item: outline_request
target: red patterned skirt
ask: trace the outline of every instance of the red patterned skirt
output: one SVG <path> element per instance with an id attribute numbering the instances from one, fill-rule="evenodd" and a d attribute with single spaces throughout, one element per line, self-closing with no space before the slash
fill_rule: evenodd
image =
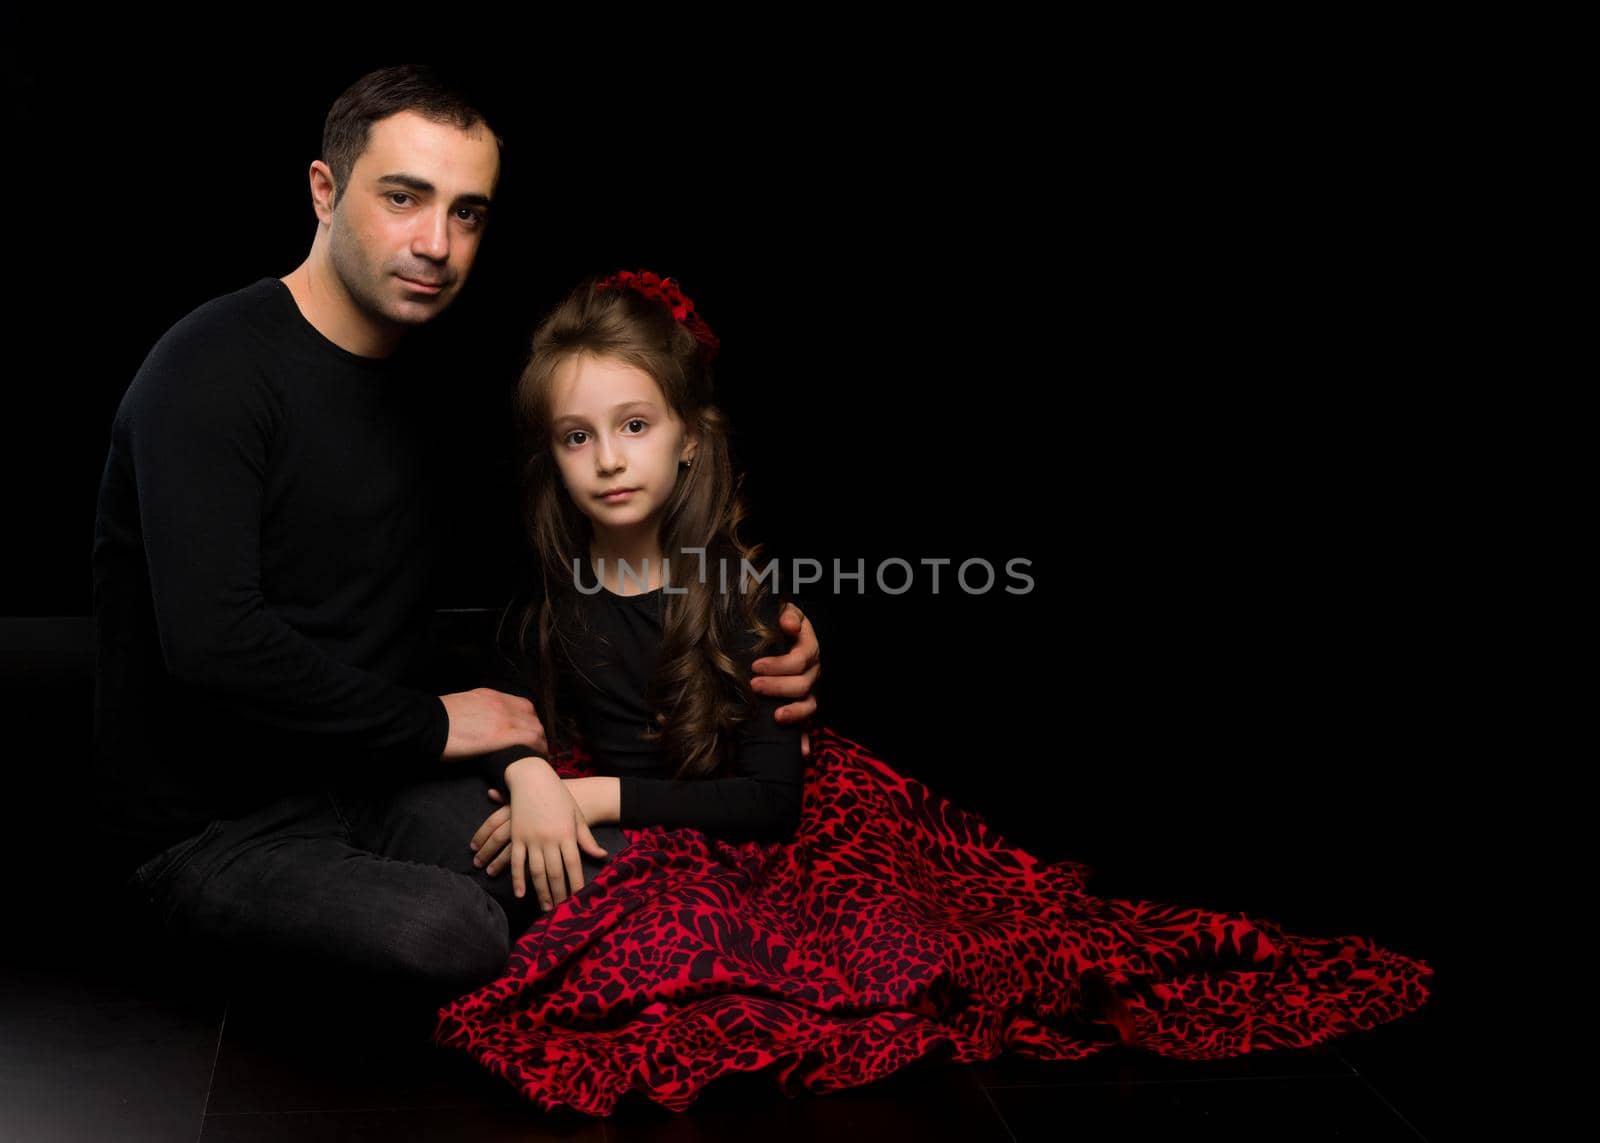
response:
<path id="1" fill-rule="evenodd" d="M 728 843 L 692 830 L 628 829 L 628 844 L 577 894 L 560 903 L 517 942 L 503 977 L 441 1009 L 436 1041 L 468 1052 L 541 1106 L 608 1116 L 622 1095 L 633 1090 L 672 1110 L 683 1110 L 719 1075 L 774 1066 L 779 1089 L 791 1096 L 864 1085 L 937 1050 L 953 1062 L 986 1060 L 1006 1051 L 1046 1060 L 1078 1060 L 1119 1042 L 1170 1057 L 1199 1059 L 1310 1045 L 1399 1018 L 1427 1001 L 1431 967 L 1358 936 L 1322 938 L 1293 935 L 1261 917 L 1087 894 L 1089 865 L 1042 861 L 1001 840 L 994 828 L 826 728 L 812 733 L 801 822 L 793 841 Z M 551 761 L 566 778 L 593 772 L 582 752 Z"/>

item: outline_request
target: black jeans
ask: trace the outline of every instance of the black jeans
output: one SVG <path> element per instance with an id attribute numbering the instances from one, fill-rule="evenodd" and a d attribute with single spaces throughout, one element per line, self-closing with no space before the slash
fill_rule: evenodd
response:
<path id="1" fill-rule="evenodd" d="M 290 796 L 243 817 L 217 821 L 140 865 L 131 882 L 168 931 L 239 956 L 251 963 L 285 971 L 323 968 L 415 986 L 440 995 L 457 995 L 495 979 L 504 968 L 514 939 L 544 916 L 532 891 L 518 901 L 508 870 L 492 878 L 471 864 L 470 837 L 495 808 L 482 777 L 461 774 L 374 793 L 339 790 Z M 590 830 L 607 852 L 605 860 L 582 853 L 584 887 L 627 843 L 619 826 L 601 825 Z"/>

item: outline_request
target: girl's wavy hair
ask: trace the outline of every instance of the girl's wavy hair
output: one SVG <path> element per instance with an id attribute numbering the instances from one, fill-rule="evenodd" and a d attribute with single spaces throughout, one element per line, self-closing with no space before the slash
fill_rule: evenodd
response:
<path id="1" fill-rule="evenodd" d="M 553 751 L 577 740 L 573 720 L 558 708 L 557 672 L 573 668 L 568 652 L 580 622 L 574 560 L 588 561 L 592 525 L 567 494 L 554 454 L 552 394 L 554 376 L 561 363 L 577 355 L 611 358 L 640 369 L 655 380 L 667 405 L 698 440 L 692 465 L 681 468 L 661 520 L 659 543 L 672 571 L 673 593 L 664 593 L 662 652 L 645 694 L 659 724 L 641 733 L 645 741 L 658 742 L 677 778 L 709 776 L 731 760 L 737 728 L 756 712 L 756 699 L 749 685 L 749 664 L 778 642 L 778 634 L 760 615 L 769 590 L 763 580 L 743 577 L 744 560 L 758 567 L 762 548 L 742 541 L 738 530 L 746 515 L 742 473 L 736 475 L 731 458 L 731 425 L 713 401 L 712 353 L 662 303 L 627 288 L 597 288 L 601 275 L 590 275 L 563 300 L 538 325 L 512 400 L 520 442 L 524 532 L 537 573 L 516 625 L 512 655 L 522 659 L 536 630 L 540 709 Z M 729 569 L 730 590 L 719 591 L 722 567 Z M 705 576 L 697 552 L 704 548 Z"/>

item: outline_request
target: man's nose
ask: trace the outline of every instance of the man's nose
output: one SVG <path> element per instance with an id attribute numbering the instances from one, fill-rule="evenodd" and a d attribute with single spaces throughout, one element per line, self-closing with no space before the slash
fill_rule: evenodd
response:
<path id="1" fill-rule="evenodd" d="M 412 251 L 418 256 L 441 262 L 447 260 L 450 247 L 450 211 L 443 207 L 421 213 L 413 236 Z"/>

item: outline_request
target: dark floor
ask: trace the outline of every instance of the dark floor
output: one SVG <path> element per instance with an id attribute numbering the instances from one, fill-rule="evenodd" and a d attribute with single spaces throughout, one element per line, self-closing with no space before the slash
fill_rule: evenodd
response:
<path id="1" fill-rule="evenodd" d="M 1211 1063 L 1186 1063 L 1118 1050 L 1076 1063 L 1044 1063 L 1011 1056 L 968 1066 L 926 1059 L 865 1088 L 790 1099 L 777 1092 L 770 1073 L 726 1077 L 711 1084 L 687 1113 L 673 1113 L 630 1095 L 608 1119 L 542 1114 L 466 1058 L 428 1044 L 432 1009 L 339 998 L 306 1004 L 286 995 L 241 995 L 172 951 L 104 934 L 104 955 L 55 925 L 57 938 L 9 948 L 0 977 L 0 1138 L 23 1140 L 253 1140 L 534 1139 L 811 1140 L 956 1139 L 966 1141 L 1098 1139 L 1271 1140 L 1439 1140 L 1456 1138 L 1454 1073 L 1443 1065 L 1448 996 L 1405 1019 L 1309 1051 L 1265 1053 Z"/>
<path id="2" fill-rule="evenodd" d="M 1103 846 L 1095 893 L 1254 911 L 1304 933 L 1361 933 L 1430 961 L 1439 971 L 1428 1006 L 1398 1022 L 1343 1037 L 1316 1050 L 1189 1064 L 1118 1050 L 1078 1063 L 1043 1064 L 1012 1057 L 969 1066 L 925 1060 L 870 1086 L 789 1101 L 766 1073 L 715 1080 L 688 1113 L 674 1114 L 633 1095 L 607 1120 L 541 1114 L 463 1056 L 429 1046 L 433 1009 L 343 997 L 310 1005 L 292 984 L 273 999 L 219 982 L 208 965 L 161 948 L 131 922 L 108 920 L 105 885 L 92 846 L 62 832 L 76 822 L 18 808 L 72 804 L 58 766 L 18 765 L 12 769 L 0 842 L 6 936 L 0 943 L 0 1140 L 472 1139 L 805 1139 L 1091 1140 L 1095 1139 L 1362 1140 L 1459 1139 L 1499 1081 L 1484 1030 L 1484 1013 L 1526 1008 L 1525 997 L 1493 994 L 1466 1003 L 1459 985 L 1471 975 L 1520 987 L 1502 968 L 1470 975 L 1449 950 L 1467 947 L 1481 910 L 1469 899 L 1451 908 L 1447 894 L 1458 881 L 1476 889 L 1476 875 L 1460 879 L 1454 855 L 1434 846 L 1396 857 L 1396 839 L 1437 832 L 1432 793 L 1367 808 L 1362 843 L 1315 854 L 1264 828 L 1278 819 L 1265 812 L 1253 818 L 1249 852 L 1230 862 L 1218 839 L 1183 863 L 1143 846 Z M 88 728 L 92 621 L 0 620 L 0 699 L 18 705 L 6 724 Z M 49 757 L 87 757 L 87 740 L 64 745 Z M 1256 849 L 1286 855 L 1281 874 Z"/>

